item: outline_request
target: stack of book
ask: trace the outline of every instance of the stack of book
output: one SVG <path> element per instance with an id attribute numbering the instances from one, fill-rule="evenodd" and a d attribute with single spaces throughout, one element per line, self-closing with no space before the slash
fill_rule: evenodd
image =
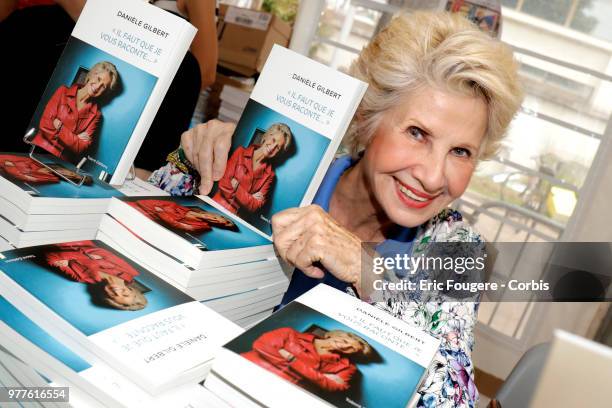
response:
<path id="1" fill-rule="evenodd" d="M 98 237 L 151 270 L 169 283 L 239 324 L 244 324 L 243 319 L 252 320 L 252 316 L 271 313 L 288 286 L 289 278 L 275 255 L 272 243 L 267 237 L 237 217 L 227 213 L 212 200 L 205 196 L 182 197 L 159 196 L 155 197 L 125 197 L 112 199 L 107 214 L 100 223 Z"/>
<path id="2" fill-rule="evenodd" d="M 221 101 L 218 114 L 218 119 L 227 122 L 238 122 L 248 102 L 251 92 L 247 89 L 242 89 L 225 83 L 219 97 Z"/>
<path id="3" fill-rule="evenodd" d="M 15 247 L 20 247 L 72 240 L 95 239 L 100 219 L 107 209 L 110 197 L 123 195 L 120 191 L 89 176 L 85 177 L 82 186 L 73 185 L 70 181 L 79 182 L 83 176 L 78 173 L 73 165 L 50 155 L 40 155 L 34 159 L 25 154 L 0 153 L 0 236 Z"/>
<path id="4" fill-rule="evenodd" d="M 0 153 L 0 235 L 16 247 L 70 240 L 94 239 L 102 213 L 106 211 L 109 197 L 124 195 L 110 185 L 123 185 L 140 146 L 196 31 L 187 21 L 148 4 L 118 0 L 93 0 L 87 2 L 50 79 L 25 134 L 28 142 L 35 147 L 31 155 Z"/>
<path id="5" fill-rule="evenodd" d="M 51 155 L 37 155 L 32 157 L 22 153 L 0 153 L 0 239 L 14 247 L 24 247 L 64 241 L 95 239 L 102 216 L 106 213 L 111 197 L 120 197 L 128 195 L 157 195 L 166 193 L 156 187 L 137 179 L 126 181 L 123 186 L 116 188 L 80 172 L 72 164 Z"/>
<path id="6" fill-rule="evenodd" d="M 438 349 L 440 341 L 381 310 L 328 286 L 321 284 L 300 297 L 270 317 L 262 321 L 226 344 L 215 358 L 211 372 L 205 381 L 205 386 L 230 405 L 237 407 L 269 408 L 286 407 L 289 400 L 292 407 L 368 407 L 403 408 L 416 406 L 419 396 L 417 392 L 424 379 Z M 389 384 L 402 384 L 395 388 Z"/>
<path id="7" fill-rule="evenodd" d="M 0 324 L 0 338 L 5 358 L 10 352 L 14 360 L 20 360 L 52 383 L 70 387 L 71 399 L 74 391 L 88 406 L 155 407 L 209 406 L 202 403 L 202 391 L 198 384 L 206 376 L 217 348 L 243 331 L 238 326 L 178 290 L 101 241 L 72 242 L 19 249 L 3 252 L 0 262 L 0 313 L 3 318 Z M 14 367 L 10 371 L 14 377 L 25 370 Z"/>

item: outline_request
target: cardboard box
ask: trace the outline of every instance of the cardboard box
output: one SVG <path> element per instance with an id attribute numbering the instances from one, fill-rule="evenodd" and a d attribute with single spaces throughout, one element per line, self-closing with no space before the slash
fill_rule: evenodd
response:
<path id="1" fill-rule="evenodd" d="M 219 30 L 219 64 L 247 76 L 250 76 L 261 71 L 271 49 L 274 44 L 288 46 L 291 33 L 291 26 L 274 15 L 270 13 L 230 6 L 221 8 L 221 16 Z"/>

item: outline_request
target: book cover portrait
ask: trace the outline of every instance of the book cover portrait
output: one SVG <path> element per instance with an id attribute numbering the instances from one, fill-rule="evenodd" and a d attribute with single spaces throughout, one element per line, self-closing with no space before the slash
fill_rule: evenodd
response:
<path id="1" fill-rule="evenodd" d="M 231 219 L 228 215 L 223 213 L 216 208 L 195 197 L 123 197 L 123 201 L 151 220 L 185 239 L 201 250 L 206 251 L 225 250 L 271 244 L 268 240 L 246 226 Z"/>
<path id="2" fill-rule="evenodd" d="M 237 215 L 267 235 L 272 234 L 270 220 L 273 214 L 286 209 L 299 206 L 330 143 L 330 139 L 267 107 L 251 99 L 248 103 L 233 135 L 233 142 L 225 174 L 217 184 L 213 199 L 229 211 Z"/>
<path id="3" fill-rule="evenodd" d="M 100 241 L 78 241 L 74 242 L 19 249 L 4 254 L 8 257 L 0 262 L 0 268 L 7 275 L 40 301 L 82 333 L 89 336 L 149 314 L 194 300 L 166 284 L 160 279 L 124 257 Z"/>
<path id="4" fill-rule="evenodd" d="M 98 178 L 102 175 L 112 175 L 118 164 L 157 81 L 156 77 L 118 58 L 75 37 L 71 37 L 46 88 L 28 129 L 30 141 L 53 155 L 77 165 L 85 158 L 85 164 L 80 168 Z"/>
<path id="5" fill-rule="evenodd" d="M 412 396 L 412 392 L 425 370 L 422 366 L 334 319 L 298 302 L 293 302 L 224 346 L 251 362 L 300 387 L 337 407 L 406 407 Z"/>
<path id="6" fill-rule="evenodd" d="M 0 175 L 10 181 L 31 196 L 36 197 L 77 198 L 106 198 L 123 195 L 121 192 L 89 176 L 85 177 L 82 185 L 78 187 L 65 180 L 56 174 L 56 172 L 75 183 L 79 183 L 83 176 L 70 163 L 64 162 L 49 155 L 37 155 L 36 159 L 45 164 L 44 165 L 22 153 L 0 153 Z"/>

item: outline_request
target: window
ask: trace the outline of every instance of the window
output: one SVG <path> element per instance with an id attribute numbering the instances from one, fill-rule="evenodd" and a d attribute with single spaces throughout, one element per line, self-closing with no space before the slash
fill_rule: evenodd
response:
<path id="1" fill-rule="evenodd" d="M 524 0 L 521 11 L 534 16 L 559 24 L 565 24 L 572 5 L 572 0 Z"/>
<path id="2" fill-rule="evenodd" d="M 609 23 L 609 19 L 612 15 L 612 1 L 608 0 L 578 0 L 577 7 L 574 15 L 570 22 L 570 27 L 584 33 L 589 34 L 604 40 L 612 41 L 612 27 Z"/>

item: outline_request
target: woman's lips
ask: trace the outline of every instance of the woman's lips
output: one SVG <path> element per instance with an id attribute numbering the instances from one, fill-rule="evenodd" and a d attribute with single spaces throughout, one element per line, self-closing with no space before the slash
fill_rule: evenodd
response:
<path id="1" fill-rule="evenodd" d="M 397 180 L 395 180 L 396 190 L 399 199 L 406 205 L 413 208 L 423 208 L 430 204 L 438 196 L 431 196 L 424 193 L 415 190 L 410 187 L 403 184 Z"/>

